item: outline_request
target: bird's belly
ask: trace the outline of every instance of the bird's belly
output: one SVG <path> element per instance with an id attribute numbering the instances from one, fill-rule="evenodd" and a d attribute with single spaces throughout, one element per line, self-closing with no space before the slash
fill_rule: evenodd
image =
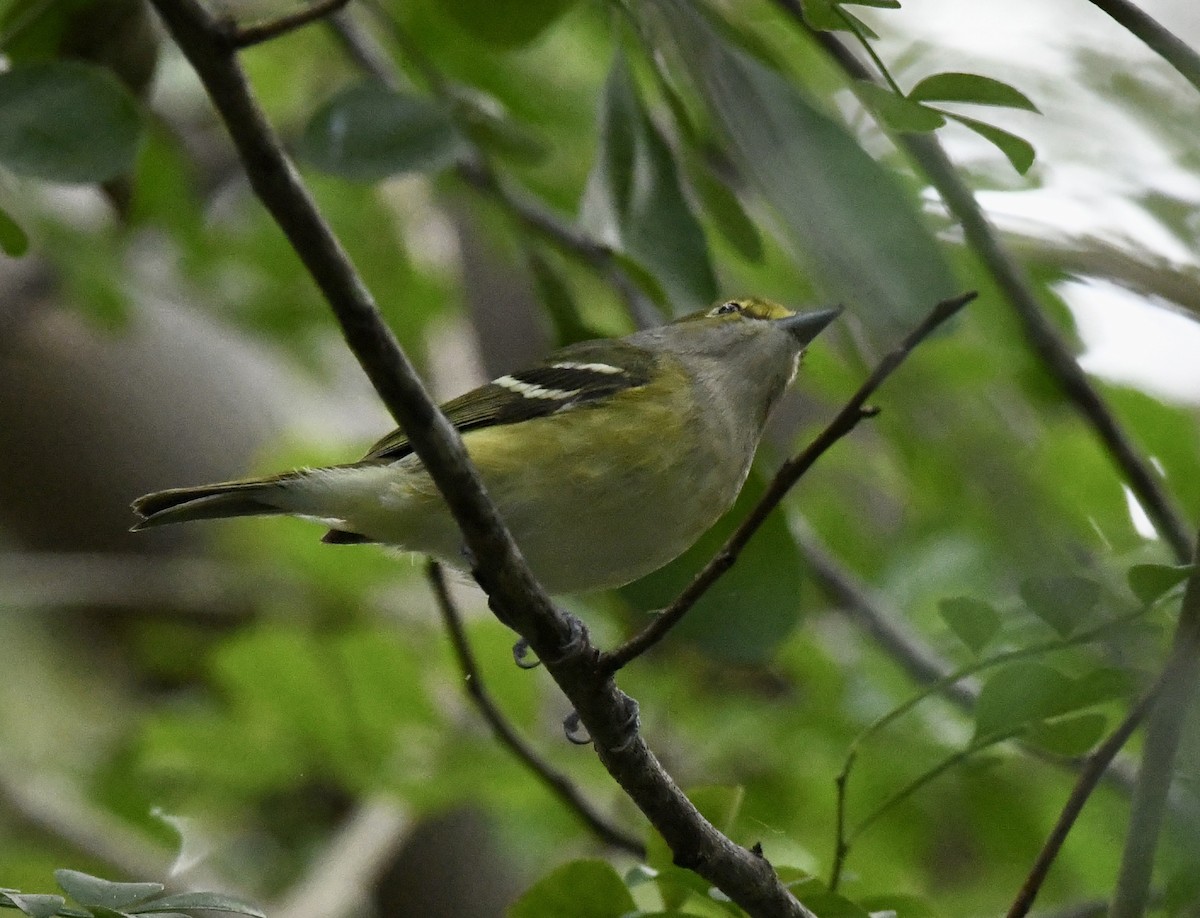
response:
<path id="1" fill-rule="evenodd" d="M 678 414 L 651 404 L 645 410 L 662 412 L 660 417 L 630 417 L 629 429 L 623 431 L 601 412 L 575 411 L 565 425 L 566 414 L 524 423 L 519 445 L 503 426 L 467 432 L 463 441 L 483 474 L 485 485 L 535 575 L 550 593 L 583 592 L 623 585 L 658 568 L 680 555 L 731 505 L 745 477 L 751 453 L 701 443 L 681 452 L 669 435 L 645 443 L 645 431 L 681 423 Z M 414 456 L 393 465 L 357 471 L 386 477 L 387 485 L 363 481 L 362 494 L 372 494 L 371 501 L 356 501 L 353 512 L 344 514 L 350 530 L 402 548 L 432 554 L 459 566 L 463 560 L 461 536 L 430 479 Z"/>

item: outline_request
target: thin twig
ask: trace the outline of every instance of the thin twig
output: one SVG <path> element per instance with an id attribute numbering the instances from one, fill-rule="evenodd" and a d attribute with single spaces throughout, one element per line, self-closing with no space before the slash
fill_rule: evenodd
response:
<path id="1" fill-rule="evenodd" d="M 1147 908 L 1154 859 L 1184 723 L 1200 682 L 1200 569 L 1199 565 L 1188 579 L 1169 658 L 1161 678 L 1161 690 L 1149 716 L 1141 768 L 1135 789 L 1119 874 L 1109 918 L 1139 918 Z M 1200 552 L 1195 560 L 1200 564 Z"/>
<path id="2" fill-rule="evenodd" d="M 684 590 L 652 623 L 625 643 L 600 657 L 600 666 L 610 672 L 615 672 L 662 640 L 706 592 L 734 563 L 750 539 L 797 481 L 827 450 L 873 412 L 865 408 L 865 403 L 879 386 L 930 333 L 978 295 L 970 292 L 939 303 L 897 348 L 885 355 L 864 383 L 818 437 L 801 453 L 784 463 L 757 504 L 717 553 Z"/>
<path id="3" fill-rule="evenodd" d="M 624 301 L 631 317 L 640 328 L 660 324 L 662 317 L 656 305 L 621 265 L 612 248 L 571 225 L 539 203 L 504 183 L 490 163 L 486 153 L 463 132 L 463 140 L 470 146 L 470 153 L 457 164 L 456 172 L 465 185 L 494 202 L 517 224 L 580 262 L 612 287 Z M 452 114 L 460 105 L 448 80 L 424 54 L 386 8 L 376 2 L 368 2 L 365 7 L 388 30 L 434 94 L 439 97 Z M 330 23 L 355 60 L 372 76 L 394 87 L 397 82 L 396 71 L 386 54 L 380 51 L 374 37 L 346 17 L 337 17 Z"/>
<path id="4" fill-rule="evenodd" d="M 865 742 L 912 710 L 921 702 L 935 694 L 944 693 L 951 686 L 972 675 L 1004 664 L 1037 657 L 1094 641 L 1109 631 L 1123 627 L 1144 614 L 1142 609 L 1103 623 L 1067 638 L 1058 638 L 1030 646 L 1000 652 L 989 657 L 975 660 L 924 685 L 922 689 L 904 702 L 876 719 L 859 733 L 850 744 L 841 770 L 835 780 L 839 816 L 835 828 L 834 858 L 830 884 L 835 889 L 853 838 L 846 834 L 845 814 L 849 778 L 860 749 Z M 864 827 L 860 826 L 855 835 Z"/>
<path id="5" fill-rule="evenodd" d="M 609 823 L 583 796 L 571 780 L 544 760 L 515 729 L 500 710 L 484 685 L 482 675 L 464 629 L 461 617 L 449 594 L 441 565 L 432 559 L 427 562 L 426 573 L 449 636 L 462 673 L 466 692 L 500 741 L 551 790 L 554 795 L 606 844 L 626 851 L 640 858 L 645 857 L 645 848 L 639 840 Z"/>
<path id="6" fill-rule="evenodd" d="M 1090 0 L 1093 4 L 1114 19 L 1165 60 L 1196 88 L 1200 91 L 1200 55 L 1184 42 L 1129 0 Z"/>
<path id="7" fill-rule="evenodd" d="M 1031 908 L 1051 867 L 1083 808 L 1115 757 L 1124 746 L 1153 704 L 1161 687 L 1161 678 L 1148 690 L 1105 741 L 1087 758 L 1076 782 L 1057 820 L 1007 914 L 1006 918 L 1024 918 Z"/>
<path id="8" fill-rule="evenodd" d="M 269 41 L 324 18 L 340 10 L 348 4 L 349 0 L 317 0 L 311 4 L 288 14 L 269 20 L 235 28 L 230 37 L 232 44 L 240 50 Z"/>
<path id="9" fill-rule="evenodd" d="M 967 243 L 981 260 L 1021 322 L 1026 339 L 1078 412 L 1088 421 L 1162 538 L 1168 543 L 1180 563 L 1187 563 L 1192 554 L 1191 529 L 1162 484 L 1161 478 L 1137 448 L 1082 369 L 1052 323 L 1047 318 L 1024 274 L 1004 248 L 970 188 L 964 183 L 934 134 L 900 133 L 896 139 L 926 175 L 961 226 Z M 813 31 L 804 21 L 796 0 L 776 0 L 777 4 L 794 18 L 799 26 L 816 39 L 852 79 L 873 80 L 871 72 L 831 33 Z"/>

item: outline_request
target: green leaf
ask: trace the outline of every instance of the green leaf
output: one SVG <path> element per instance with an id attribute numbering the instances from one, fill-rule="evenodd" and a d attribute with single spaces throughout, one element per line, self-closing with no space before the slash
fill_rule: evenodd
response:
<path id="1" fill-rule="evenodd" d="M 346 179 L 372 181 L 408 172 L 421 171 L 435 172 L 452 165 L 464 148 L 448 113 L 439 105 L 425 98 L 399 93 L 378 82 L 368 81 L 344 89 L 319 108 L 306 126 L 298 147 L 298 154 L 317 168 Z"/>
<path id="2" fill-rule="evenodd" d="M 1018 662 L 998 670 L 983 684 L 975 711 L 975 739 L 980 739 L 1001 734 L 1045 719 L 1058 713 L 1058 700 L 1065 697 L 1070 687 L 1070 681 L 1060 672 L 1041 663 Z"/>
<path id="3" fill-rule="evenodd" d="M 1061 635 L 1065 637 L 1094 619 L 1094 612 L 1100 597 L 1100 586 L 1092 580 L 1072 575 L 1061 575 L 1028 579 L 1020 585 L 1020 595 L 1030 611 Z"/>
<path id="4" fill-rule="evenodd" d="M 870 918 L 870 914 L 863 908 L 831 890 L 822 882 L 814 878 L 809 878 L 789 885 L 789 889 L 796 898 L 811 911 L 823 918 Z"/>
<path id="5" fill-rule="evenodd" d="M 857 903 L 873 915 L 891 912 L 895 914 L 896 918 L 936 918 L 936 913 L 928 901 L 917 896 L 898 894 L 880 894 L 859 899 Z"/>
<path id="6" fill-rule="evenodd" d="M 1170 590 L 1187 579 L 1200 568 L 1200 564 L 1177 566 L 1153 564 L 1139 564 L 1130 568 L 1127 574 L 1127 579 L 1130 589 L 1144 605 L 1149 606 Z"/>
<path id="7" fill-rule="evenodd" d="M 761 262 L 764 252 L 762 238 L 754 222 L 747 214 L 740 199 L 727 183 L 720 181 L 703 165 L 695 165 L 689 172 L 689 177 L 706 213 L 721 236 L 744 258 L 752 262 Z"/>
<path id="8" fill-rule="evenodd" d="M 801 0 L 805 21 L 812 28 L 819 31 L 856 31 L 865 38 L 877 39 L 878 35 L 861 20 L 842 7 L 847 4 L 837 0 Z M 851 0 L 858 5 L 881 8 L 900 8 L 898 0 Z"/>
<path id="9" fill-rule="evenodd" d="M 531 254 L 528 261 L 536 293 L 552 323 L 556 344 L 561 346 L 603 336 L 598 331 L 589 326 L 583 318 L 574 296 L 566 280 L 543 258 L 536 254 Z"/>
<path id="10" fill-rule="evenodd" d="M 0 208 L 0 251 L 11 257 L 20 257 L 27 252 L 29 245 L 29 238 L 22 228 L 7 212 Z"/>
<path id="11" fill-rule="evenodd" d="M 940 601 L 939 606 L 939 614 L 956 636 L 976 654 L 985 647 L 999 631 L 1001 622 L 1000 615 L 986 602 L 966 597 L 956 597 Z"/>
<path id="12" fill-rule="evenodd" d="M 867 81 L 857 81 L 854 86 L 855 91 L 872 112 L 880 118 L 888 128 L 902 132 L 932 132 L 945 124 L 945 118 L 942 113 L 899 95 L 889 89 Z"/>
<path id="13" fill-rule="evenodd" d="M 920 214 L 918 202 L 903 191 L 897 179 L 873 160 L 843 126 L 817 109 L 782 76 L 723 40 L 691 5 L 677 0 L 652 0 L 636 7 L 661 13 L 662 39 L 677 46 L 680 58 L 720 124 L 740 171 L 782 218 L 783 224 L 829 295 L 854 304 L 860 317 L 889 341 L 936 302 L 953 294 L 957 288 L 940 249 Z"/>
<path id="14" fill-rule="evenodd" d="M 908 94 L 908 99 L 916 101 L 936 101 L 972 103 L 1016 108 L 1038 113 L 1037 107 L 1027 96 L 1007 83 L 982 75 L 954 72 L 944 72 L 927 77 L 919 82 Z"/>
<path id="15" fill-rule="evenodd" d="M 60 869 L 55 871 L 55 879 L 59 886 L 79 904 L 85 906 L 102 906 L 113 909 L 121 909 L 160 894 L 164 888 L 163 884 L 155 882 L 115 882 L 106 880 L 73 870 Z"/>
<path id="16" fill-rule="evenodd" d="M 1108 719 L 1101 713 L 1086 713 L 1079 715 L 1057 719 L 1035 725 L 1025 737 L 1027 742 L 1054 754 L 1073 757 L 1085 754 L 1094 747 L 1104 734 Z"/>
<path id="17" fill-rule="evenodd" d="M 1048 665 L 1034 662 L 1019 662 L 1011 664 L 996 672 L 985 682 L 975 709 L 976 739 L 986 738 L 1076 712 L 1106 702 L 1127 697 L 1133 684 L 1129 674 L 1121 670 L 1107 668 L 1095 669 L 1074 680 Z"/>
<path id="18" fill-rule="evenodd" d="M 601 121 L 600 147 L 583 196 L 580 219 L 583 226 L 598 238 L 646 266 L 662 286 L 677 314 L 690 311 L 716 299 L 716 284 L 703 231 L 686 200 L 671 151 L 645 112 L 624 56 L 617 53 L 606 83 Z"/>
<path id="19" fill-rule="evenodd" d="M 134 918 L 131 914 L 127 912 L 101 905 L 91 905 L 86 908 L 91 914 L 93 918 Z"/>
<path id="20" fill-rule="evenodd" d="M 732 568 L 703 596 L 676 627 L 672 637 L 691 641 L 713 659 L 745 663 L 763 662 L 768 659 L 801 619 L 800 596 L 802 559 L 780 510 L 771 513 Z M 679 558 L 652 574 L 619 590 L 635 610 L 650 612 L 667 606 L 716 552 L 761 496 L 766 485 L 761 473 L 753 471 L 732 509 Z M 730 615 L 730 608 L 739 610 L 736 616 Z"/>
<path id="21" fill-rule="evenodd" d="M 251 918 L 266 918 L 266 914 L 258 907 L 231 896 L 214 892 L 198 891 L 170 895 L 139 905 L 138 914 L 160 914 L 184 910 L 199 909 L 245 915 Z"/>
<path id="22" fill-rule="evenodd" d="M 438 0 L 438 5 L 447 12 L 462 28 L 481 41 L 502 48 L 515 48 L 529 43 L 572 6 L 576 0 Z"/>
<path id="23" fill-rule="evenodd" d="M 0 896 L 0 900 L 6 899 L 31 918 L 51 918 L 66 904 L 62 896 L 43 894 L 20 894 L 16 892 L 8 892 Z"/>
<path id="24" fill-rule="evenodd" d="M 599 860 L 578 860 L 563 865 L 538 882 L 519 898 L 507 911 L 508 918 L 620 918 L 637 907 L 618 873 L 607 862 Z"/>
<path id="25" fill-rule="evenodd" d="M 729 835 L 740 812 L 745 796 L 745 789 L 741 786 L 715 785 L 687 790 L 687 796 L 705 818 L 724 834 Z"/>
<path id="26" fill-rule="evenodd" d="M 79 183 L 103 181 L 129 171 L 135 158 L 141 125 L 137 104 L 127 90 L 107 70 L 73 61 L 60 61 L 19 66 L 0 74 L 0 164 L 20 174 L 53 181 Z"/>
<path id="27" fill-rule="evenodd" d="M 1024 175 L 1033 164 L 1036 154 L 1032 144 L 1020 137 L 1005 130 L 978 120 L 957 114 L 945 112 L 946 116 L 957 121 L 986 139 L 1002 151 L 1018 174 Z"/>

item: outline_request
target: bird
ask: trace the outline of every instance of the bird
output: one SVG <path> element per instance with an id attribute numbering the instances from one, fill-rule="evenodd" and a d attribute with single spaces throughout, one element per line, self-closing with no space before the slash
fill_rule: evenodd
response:
<path id="1" fill-rule="evenodd" d="M 729 299 L 666 324 L 618 338 L 583 341 L 554 351 L 534 366 L 500 376 L 442 406 L 534 575 L 550 594 L 585 593 L 621 586 L 648 574 L 682 554 L 731 506 L 746 479 L 770 413 L 794 377 L 804 349 L 842 311 L 838 308 L 798 312 L 764 298 Z M 316 520 L 329 528 L 322 541 L 337 545 L 373 543 L 425 554 L 462 568 L 465 554 L 462 537 L 438 490 L 401 429 L 384 436 L 357 462 L 154 492 L 135 499 L 136 530 L 189 521 L 250 516 L 286 515 Z"/>

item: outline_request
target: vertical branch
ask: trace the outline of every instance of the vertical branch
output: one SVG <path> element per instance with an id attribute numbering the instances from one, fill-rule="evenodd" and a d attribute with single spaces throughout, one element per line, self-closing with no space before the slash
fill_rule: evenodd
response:
<path id="1" fill-rule="evenodd" d="M 968 245 L 979 257 L 1022 324 L 1027 341 L 1077 410 L 1088 422 L 1160 534 L 1180 562 L 1186 564 L 1192 553 L 1191 529 L 1149 462 L 1143 457 L 1080 366 L 1052 323 L 1045 317 L 1037 297 L 1020 268 L 1005 249 L 970 188 L 963 181 L 935 135 L 902 132 L 896 140 L 913 159 L 938 192 L 952 216 L 958 220 Z M 804 21 L 798 0 L 775 0 L 803 30 L 812 36 L 852 79 L 876 82 L 871 74 L 833 33 L 813 31 Z"/>
<path id="2" fill-rule="evenodd" d="M 1194 699 L 1200 679 L 1200 569 L 1199 565 L 1190 576 L 1184 595 L 1178 624 L 1173 638 L 1171 654 L 1163 674 L 1161 691 L 1149 719 L 1141 769 L 1134 793 L 1128 830 L 1110 918 L 1139 918 L 1147 908 L 1153 864 L 1182 730 L 1189 707 Z"/>

